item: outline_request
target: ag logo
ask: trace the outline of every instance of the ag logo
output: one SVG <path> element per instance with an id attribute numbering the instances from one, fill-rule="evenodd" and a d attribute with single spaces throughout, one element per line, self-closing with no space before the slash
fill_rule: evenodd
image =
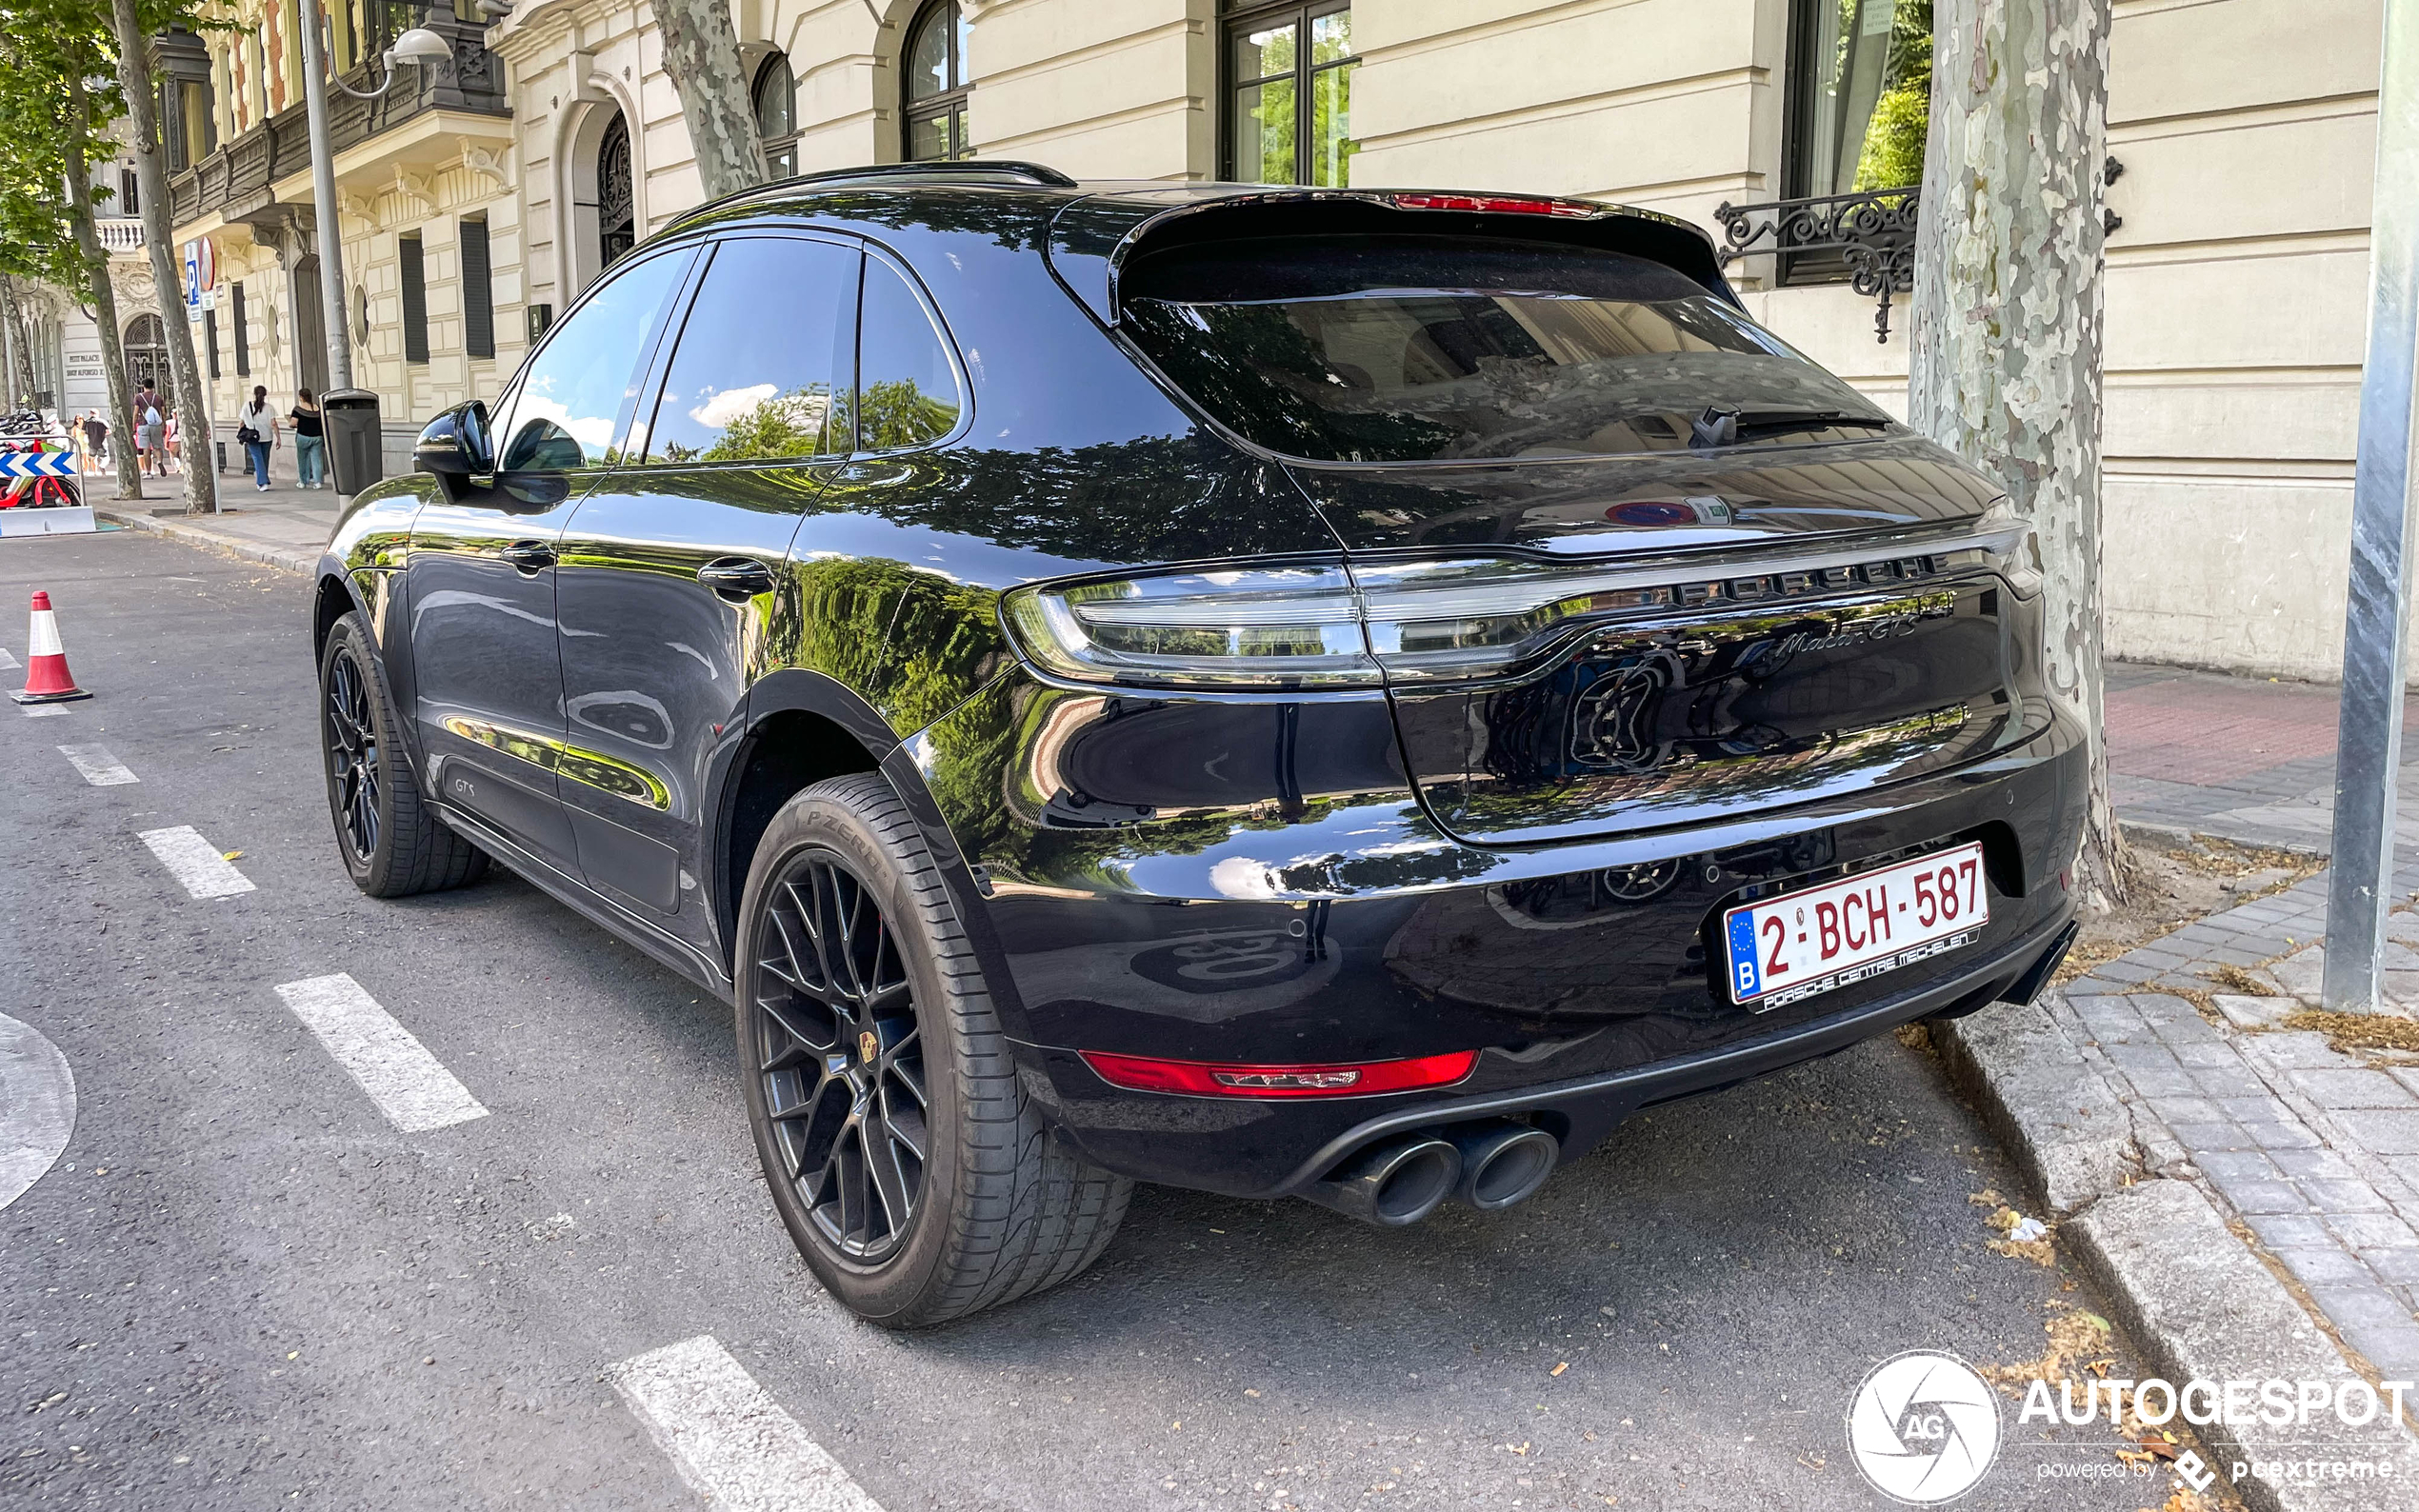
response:
<path id="1" fill-rule="evenodd" d="M 1992 1390 L 1965 1362 L 1946 1353 L 1914 1349 L 1877 1365 L 1857 1387 L 1847 1421 L 1849 1447 L 1860 1472 L 1880 1493 L 1901 1502 L 1922 1505 L 1949 1502 L 1973 1488 L 1993 1462 L 2000 1440 L 1999 1405 Z"/>

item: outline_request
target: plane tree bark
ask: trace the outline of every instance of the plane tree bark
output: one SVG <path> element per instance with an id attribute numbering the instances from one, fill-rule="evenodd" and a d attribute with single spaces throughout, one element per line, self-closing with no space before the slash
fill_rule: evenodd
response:
<path id="1" fill-rule="evenodd" d="M 742 70 L 731 9 L 726 0 L 652 0 L 662 41 L 662 65 L 680 99 L 703 190 L 709 200 L 766 182 L 769 171 L 756 124 L 748 79 Z"/>
<path id="2" fill-rule="evenodd" d="M 216 476 L 210 461 L 214 432 L 189 322 L 177 307 L 182 282 L 174 256 L 165 152 L 159 131 L 157 102 L 147 63 L 146 31 L 135 0 L 111 0 L 110 13 L 119 85 L 130 118 L 144 231 L 169 349 L 178 424 L 184 456 L 187 511 L 197 515 L 217 512 Z M 120 453 L 131 457 L 130 446 Z"/>
<path id="3" fill-rule="evenodd" d="M 116 463 L 117 495 L 122 500 L 142 500 L 141 472 L 131 465 L 131 440 L 126 433 L 131 414 L 132 403 L 107 250 L 99 241 L 86 147 L 97 130 L 91 96 L 84 85 L 85 58 L 74 56 L 68 76 L 69 119 L 62 144 L 67 166 L 68 207 L 71 231 L 86 267 L 110 405 L 108 427 Z"/>
<path id="4" fill-rule="evenodd" d="M 2036 529 L 2045 570 L 2046 675 L 2053 694 L 2078 711 L 2089 731 L 2089 786 L 2080 889 L 2097 905 L 2123 905 L 2136 891 L 2138 872 L 2110 805 L 2104 712 L 2101 459 L 2104 192 L 2110 0 L 1935 0 L 1932 91 L 1919 213 L 1910 340 L 1909 423 L 1992 475 Z"/>

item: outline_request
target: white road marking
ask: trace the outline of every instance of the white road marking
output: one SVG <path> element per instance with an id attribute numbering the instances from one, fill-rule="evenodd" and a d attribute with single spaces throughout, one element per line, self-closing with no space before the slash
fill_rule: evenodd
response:
<path id="1" fill-rule="evenodd" d="M 340 973 L 278 985 L 274 990 L 398 1130 L 421 1132 L 488 1116 L 488 1111 L 457 1079 L 349 974 Z"/>
<path id="2" fill-rule="evenodd" d="M 61 704 L 22 706 L 22 711 L 28 717 L 49 717 L 65 715 L 68 711 L 66 706 Z"/>
<path id="3" fill-rule="evenodd" d="M 52 1043 L 35 1029 L 12 1018 L 0 1015 L 0 1208 L 5 1208 L 47 1172 L 62 1155 L 72 1131 L 76 1108 L 73 1079 L 68 1063 Z"/>
<path id="4" fill-rule="evenodd" d="M 254 885 L 190 826 L 142 832 L 138 837 L 194 899 L 208 899 L 254 891 Z"/>
<path id="5" fill-rule="evenodd" d="M 0 669 L 9 669 L 21 667 L 21 664 L 12 653 L 4 647 L 0 647 Z"/>
<path id="6" fill-rule="evenodd" d="M 691 1488 L 727 1512 L 882 1512 L 881 1508 L 711 1336 L 700 1336 L 620 1362 L 610 1370 L 616 1386 Z"/>
<path id="7" fill-rule="evenodd" d="M 62 746 L 58 747 L 90 785 L 99 786 L 137 784 L 140 780 L 103 746 Z"/>

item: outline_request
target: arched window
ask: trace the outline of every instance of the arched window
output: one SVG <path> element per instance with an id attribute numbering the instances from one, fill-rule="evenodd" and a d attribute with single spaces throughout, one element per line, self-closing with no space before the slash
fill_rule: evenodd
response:
<path id="1" fill-rule="evenodd" d="M 910 161 L 965 159 L 974 155 L 967 131 L 968 79 L 965 54 L 969 27 L 957 0 L 934 0 L 918 13 L 909 30 L 903 59 L 905 120 L 904 156 Z"/>
<path id="2" fill-rule="evenodd" d="M 631 149 L 627 123 L 617 109 L 605 129 L 596 152 L 596 221 L 598 231 L 598 269 L 609 268 L 621 256 L 630 250 L 635 242 L 634 196 Z"/>
<path id="3" fill-rule="evenodd" d="M 775 51 L 765 58 L 757 70 L 751 91 L 753 112 L 770 177 L 777 179 L 792 176 L 797 172 L 797 164 L 794 76 L 785 55 Z"/>

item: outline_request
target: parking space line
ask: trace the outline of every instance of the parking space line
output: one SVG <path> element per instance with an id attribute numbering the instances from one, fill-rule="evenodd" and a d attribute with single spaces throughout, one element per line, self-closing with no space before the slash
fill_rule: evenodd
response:
<path id="1" fill-rule="evenodd" d="M 485 1117 L 489 1112 L 455 1077 L 349 974 L 341 973 L 277 985 L 275 991 L 398 1130 L 420 1132 Z"/>
<path id="2" fill-rule="evenodd" d="M 144 832 L 137 835 L 179 883 L 197 900 L 235 895 L 255 890 L 254 885 L 228 861 L 191 826 L 177 826 Z"/>
<path id="3" fill-rule="evenodd" d="M 104 746 L 62 746 L 58 747 L 90 785 L 99 786 L 137 784 L 140 779 L 114 757 Z"/>
<path id="4" fill-rule="evenodd" d="M 61 704 L 22 706 L 22 712 L 28 717 L 52 717 L 65 715 L 68 711 L 67 707 Z"/>
<path id="5" fill-rule="evenodd" d="M 717 1507 L 748 1512 L 882 1512 L 881 1508 L 711 1335 L 696 1337 L 620 1362 L 610 1372 L 617 1387 L 689 1484 Z"/>

